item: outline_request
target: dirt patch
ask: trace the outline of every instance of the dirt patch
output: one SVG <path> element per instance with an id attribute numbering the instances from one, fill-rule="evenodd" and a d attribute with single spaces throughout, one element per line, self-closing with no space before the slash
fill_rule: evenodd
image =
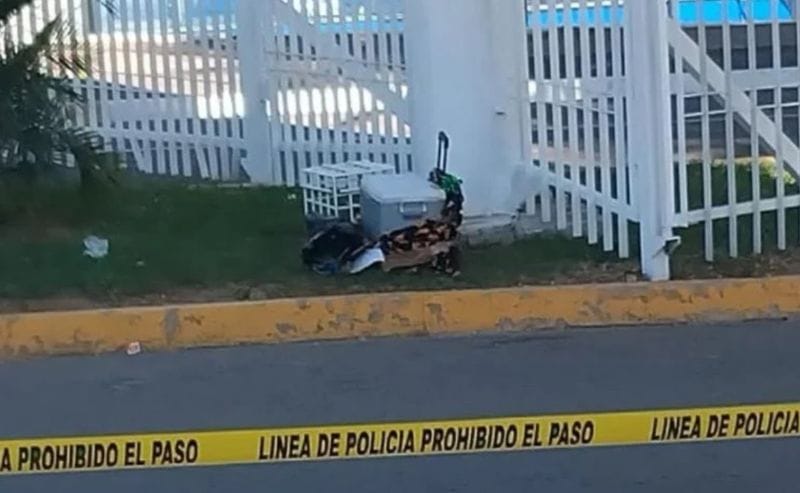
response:
<path id="1" fill-rule="evenodd" d="M 306 286 L 289 286 L 273 284 L 245 284 L 239 283 L 210 288 L 206 287 L 169 289 L 162 292 L 139 295 L 122 295 L 109 292 L 104 295 L 88 296 L 74 293 L 50 297 L 26 299 L 0 299 L 0 313 L 9 313 L 78 310 L 132 306 L 160 306 L 178 304 L 269 300 L 290 297 L 317 296 L 392 292 L 406 290 L 430 289 L 434 290 L 488 288 L 523 286 L 544 286 L 596 283 L 635 282 L 641 279 L 636 272 L 636 262 L 593 264 L 583 261 L 569 271 L 557 273 L 545 278 L 528 278 L 521 276 L 515 284 L 494 283 L 482 286 L 468 282 L 439 278 L 441 285 L 429 284 L 425 281 L 435 275 L 427 272 L 410 271 L 396 275 L 398 282 L 378 285 L 356 278 L 345 278 L 335 284 L 323 284 L 313 288 Z"/>
<path id="2" fill-rule="evenodd" d="M 713 263 L 706 262 L 700 255 L 694 256 L 682 256 L 673 266 L 673 278 L 678 279 L 703 279 L 726 278 L 750 278 L 793 275 L 800 275 L 800 250 L 792 249 L 785 252 L 772 252 L 761 255 L 735 258 L 719 259 Z"/>
<path id="3" fill-rule="evenodd" d="M 290 297 L 317 296 L 348 294 L 381 293 L 404 290 L 427 289 L 431 290 L 563 285 L 636 282 L 642 280 L 636 261 L 603 263 L 579 262 L 570 269 L 542 278 L 528 278 L 521 276 L 515 284 L 492 283 L 481 287 L 468 282 L 425 286 L 429 283 L 403 282 L 412 279 L 429 277 L 429 273 L 409 271 L 398 276 L 400 282 L 381 285 L 363 282 L 358 278 L 346 278 L 335 284 L 323 284 L 314 288 L 306 286 L 289 286 L 274 284 L 252 284 L 236 283 L 212 288 L 206 287 L 169 289 L 162 292 L 139 295 L 124 295 L 109 293 L 105 295 L 89 296 L 72 293 L 60 296 L 31 299 L 0 299 L 0 313 L 35 312 L 92 309 L 131 306 L 160 306 L 178 304 L 269 300 Z M 721 260 L 713 264 L 707 263 L 700 257 L 682 257 L 673 267 L 675 280 L 764 277 L 787 275 L 800 275 L 800 250 L 745 258 Z"/>

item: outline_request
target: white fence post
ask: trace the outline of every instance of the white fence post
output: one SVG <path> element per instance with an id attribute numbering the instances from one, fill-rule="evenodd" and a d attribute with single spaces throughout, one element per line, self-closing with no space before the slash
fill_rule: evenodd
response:
<path id="1" fill-rule="evenodd" d="M 674 210 L 674 183 L 672 151 L 671 116 L 666 0 L 626 0 L 626 10 L 627 48 L 626 52 L 628 87 L 627 105 L 629 136 L 629 158 L 633 166 L 632 189 L 638 195 L 639 217 L 641 232 L 641 264 L 644 275 L 654 281 L 667 280 L 670 276 L 669 256 Z"/>
<path id="2" fill-rule="evenodd" d="M 270 123 L 266 110 L 266 106 L 269 95 L 267 82 L 269 58 L 265 52 L 266 47 L 264 41 L 267 36 L 272 36 L 271 0 L 240 0 L 236 18 L 237 24 L 238 48 L 241 82 L 245 111 L 244 122 L 244 146 L 247 151 L 247 158 L 245 168 L 253 183 L 272 184 L 277 182 L 274 169 Z"/>

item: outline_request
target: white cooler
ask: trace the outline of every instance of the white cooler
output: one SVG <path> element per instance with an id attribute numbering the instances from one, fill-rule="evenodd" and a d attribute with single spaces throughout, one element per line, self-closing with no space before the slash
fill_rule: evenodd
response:
<path id="1" fill-rule="evenodd" d="M 424 178 L 413 174 L 402 174 L 400 175 L 374 175 L 364 177 L 361 184 L 361 214 L 364 233 L 371 238 L 376 239 L 386 233 L 423 222 L 428 219 L 440 219 L 446 196 L 444 191 Z"/>

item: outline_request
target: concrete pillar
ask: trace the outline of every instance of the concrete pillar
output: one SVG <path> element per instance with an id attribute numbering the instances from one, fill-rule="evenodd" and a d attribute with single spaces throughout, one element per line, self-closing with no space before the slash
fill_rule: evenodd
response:
<path id="1" fill-rule="evenodd" d="M 513 171 L 523 162 L 529 162 L 530 146 L 530 115 L 527 92 L 527 66 L 523 0 L 406 0 L 405 17 L 405 35 L 409 81 L 414 166 L 418 173 L 426 174 L 435 166 L 437 134 L 442 129 L 451 137 L 450 170 L 464 180 L 466 215 L 482 215 L 513 212 L 518 204 L 509 198 Z"/>
<path id="2" fill-rule="evenodd" d="M 629 142 L 629 159 L 633 166 L 633 191 L 638 194 L 637 208 L 639 212 L 642 272 L 651 280 L 661 281 L 670 279 L 669 253 L 672 247 L 677 246 L 678 240 L 672 236 L 672 220 L 674 212 L 674 181 L 670 116 L 669 55 L 669 42 L 667 32 L 667 8 L 665 3 L 651 0 L 627 0 L 625 7 L 628 48 L 626 52 L 628 95 L 627 99 Z"/>
<path id="3" fill-rule="evenodd" d="M 237 35 L 240 65 L 240 71 L 245 110 L 244 123 L 244 144 L 248 155 L 245 168 L 253 183 L 276 184 L 273 166 L 270 124 L 266 111 L 266 103 L 269 97 L 268 64 L 269 60 L 266 49 L 269 36 L 273 36 L 271 6 L 271 0 L 239 0 L 237 12 Z"/>

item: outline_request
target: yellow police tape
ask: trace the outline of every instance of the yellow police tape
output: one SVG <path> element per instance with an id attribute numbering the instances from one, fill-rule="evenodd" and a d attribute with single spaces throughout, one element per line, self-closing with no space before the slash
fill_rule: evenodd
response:
<path id="1" fill-rule="evenodd" d="M 796 437 L 800 436 L 800 403 L 715 408 L 476 419 L 466 420 L 242 430 L 234 430 L 19 440 L 0 440 L 0 475 L 18 474 L 203 466 L 345 459 L 522 451 L 550 449 Z"/>

